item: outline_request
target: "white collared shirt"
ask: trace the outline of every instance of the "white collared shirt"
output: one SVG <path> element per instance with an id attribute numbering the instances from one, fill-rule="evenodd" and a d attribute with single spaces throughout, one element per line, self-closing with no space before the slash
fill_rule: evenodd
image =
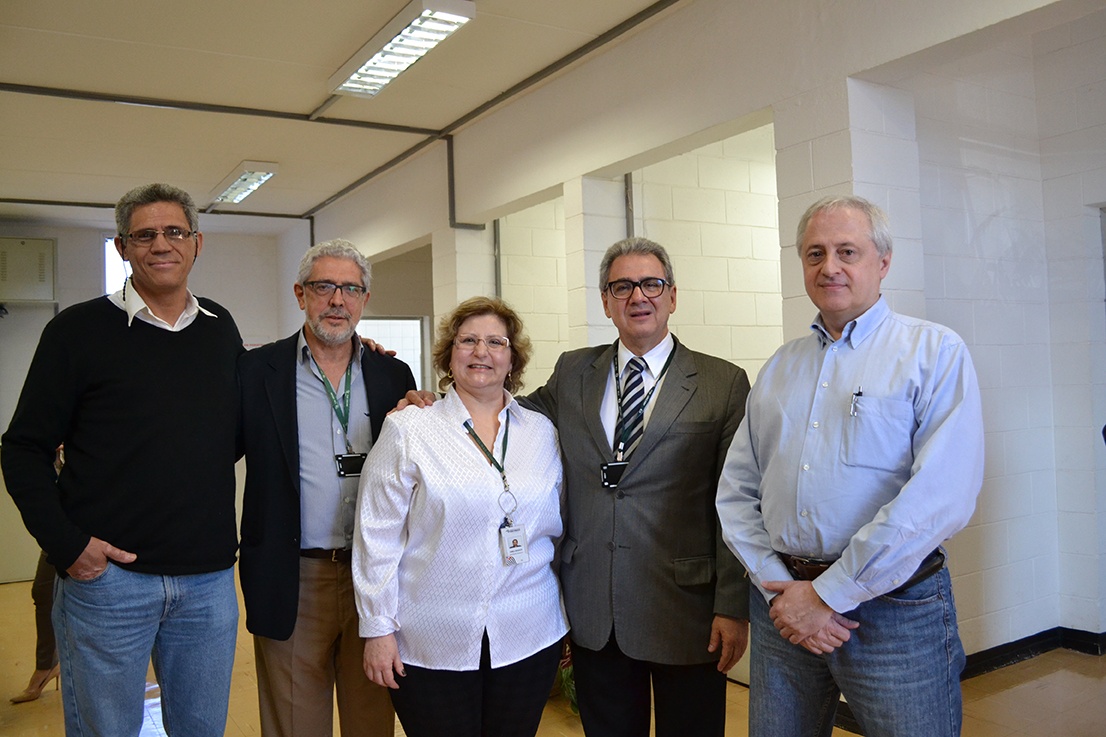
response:
<path id="1" fill-rule="evenodd" d="M 657 389 L 646 406 L 642 425 L 647 426 L 664 378 L 660 375 L 668 359 L 675 347 L 675 341 L 670 331 L 655 347 L 642 356 L 648 366 L 642 373 L 644 389 L 646 393 L 656 384 Z M 615 384 L 614 367 L 613 363 L 608 373 L 607 385 L 600 408 L 601 419 L 609 443 L 613 448 L 615 427 L 617 423 L 618 407 L 618 394 Z M 621 374 L 618 381 L 624 381 L 628 363 L 635 355 L 619 340 L 617 349 L 618 353 L 618 368 Z"/>
<path id="2" fill-rule="evenodd" d="M 217 318 L 215 314 L 201 307 L 192 292 L 187 290 L 186 307 L 174 324 L 170 324 L 153 313 L 133 285 L 129 276 L 122 289 L 108 296 L 111 303 L 128 313 L 128 328 L 136 318 L 153 326 L 173 332 L 178 332 L 188 327 L 200 313 L 210 317 Z"/>

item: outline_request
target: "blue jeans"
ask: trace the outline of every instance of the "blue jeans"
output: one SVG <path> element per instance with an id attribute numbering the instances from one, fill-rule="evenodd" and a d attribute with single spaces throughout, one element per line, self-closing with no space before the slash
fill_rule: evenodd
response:
<path id="1" fill-rule="evenodd" d="M 142 725 L 147 667 L 152 655 L 155 673 L 161 689 L 163 725 L 169 734 L 187 737 L 220 737 L 224 734 L 237 629 L 238 611 L 232 568 L 208 574 L 169 576 L 135 573 L 110 564 L 100 576 L 87 582 L 61 577 L 56 583 L 53 619 L 60 658 L 66 734 L 70 737 L 123 737 L 139 734 Z"/>
<path id="2" fill-rule="evenodd" d="M 949 574 L 945 569 L 895 596 L 886 595 L 870 601 L 844 615 L 861 623 L 848 642 L 828 655 L 815 655 L 781 637 L 768 616 L 768 605 L 756 589 L 751 597 L 751 658 L 749 732 L 751 737 L 830 736 L 840 693 L 844 694 L 866 737 L 912 736 L 951 737 L 961 734 L 962 706 L 959 678 L 966 660 L 959 636 Z"/>

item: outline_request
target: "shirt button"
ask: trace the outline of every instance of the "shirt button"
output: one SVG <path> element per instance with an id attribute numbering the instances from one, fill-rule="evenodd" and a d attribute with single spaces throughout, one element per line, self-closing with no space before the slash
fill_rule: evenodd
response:
<path id="1" fill-rule="evenodd" d="M 808 511 L 804 509 L 800 512 L 800 516 L 806 518 L 804 517 L 808 517 Z"/>
<path id="2" fill-rule="evenodd" d="M 803 464 L 802 468 L 803 468 L 804 471 L 808 471 L 810 468 L 809 464 Z"/>
<path id="3" fill-rule="evenodd" d="M 828 382 L 823 381 L 821 385 L 823 389 L 828 387 Z"/>
<path id="4" fill-rule="evenodd" d="M 615 547 L 615 543 L 612 542 L 614 541 L 611 541 L 607 543 L 607 549 L 610 551 L 614 551 L 616 546 Z"/>
<path id="5" fill-rule="evenodd" d="M 619 491 L 615 494 L 617 499 L 621 499 L 625 497 L 625 492 L 621 491 Z"/>
<path id="6" fill-rule="evenodd" d="M 819 422 L 815 421 L 812 423 L 812 427 L 815 428 L 815 429 L 819 427 Z"/>
<path id="7" fill-rule="evenodd" d="M 834 352 L 837 352 L 838 350 L 839 349 L 835 346 L 830 349 Z"/>

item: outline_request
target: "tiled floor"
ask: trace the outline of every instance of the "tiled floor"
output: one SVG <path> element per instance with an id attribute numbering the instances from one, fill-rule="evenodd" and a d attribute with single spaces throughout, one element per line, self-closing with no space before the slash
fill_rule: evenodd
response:
<path id="1" fill-rule="evenodd" d="M 1100 737 L 1106 733 L 1106 656 L 1096 657 L 1057 649 L 1039 657 L 973 679 L 964 683 L 965 716 L 964 737 Z M 12 706 L 6 698 L 22 690 L 33 669 L 34 629 L 29 583 L 0 584 L 0 725 L 0 735 L 7 737 L 39 737 L 63 735 L 59 692 L 47 691 L 38 701 Z M 252 643 L 243 627 L 239 637 L 226 736 L 230 737 L 259 736 Z M 548 703 L 539 732 L 540 737 L 582 737 L 583 731 L 564 698 L 556 697 Z M 739 685 L 729 685 L 727 736 L 747 735 L 747 690 Z M 143 735 L 162 735 L 155 722 L 160 711 L 154 687 L 148 704 L 148 729 Z M 834 729 L 834 737 L 846 737 L 848 733 Z M 397 724 L 396 735 L 403 735 Z"/>

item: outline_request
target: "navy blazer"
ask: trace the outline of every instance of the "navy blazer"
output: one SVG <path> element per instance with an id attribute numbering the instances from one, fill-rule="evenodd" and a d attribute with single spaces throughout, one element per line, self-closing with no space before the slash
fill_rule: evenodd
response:
<path id="1" fill-rule="evenodd" d="M 300 544 L 300 482 L 296 390 L 296 348 L 300 332 L 287 338 L 244 353 L 237 362 L 240 393 L 239 447 L 244 450 L 247 467 L 242 516 L 239 572 L 245 604 L 248 632 L 273 639 L 287 640 L 293 632 L 298 611 Z M 377 439 L 385 416 L 408 391 L 416 387 L 410 368 L 403 361 L 363 349 L 361 363 L 368 399 L 372 438 Z"/>

